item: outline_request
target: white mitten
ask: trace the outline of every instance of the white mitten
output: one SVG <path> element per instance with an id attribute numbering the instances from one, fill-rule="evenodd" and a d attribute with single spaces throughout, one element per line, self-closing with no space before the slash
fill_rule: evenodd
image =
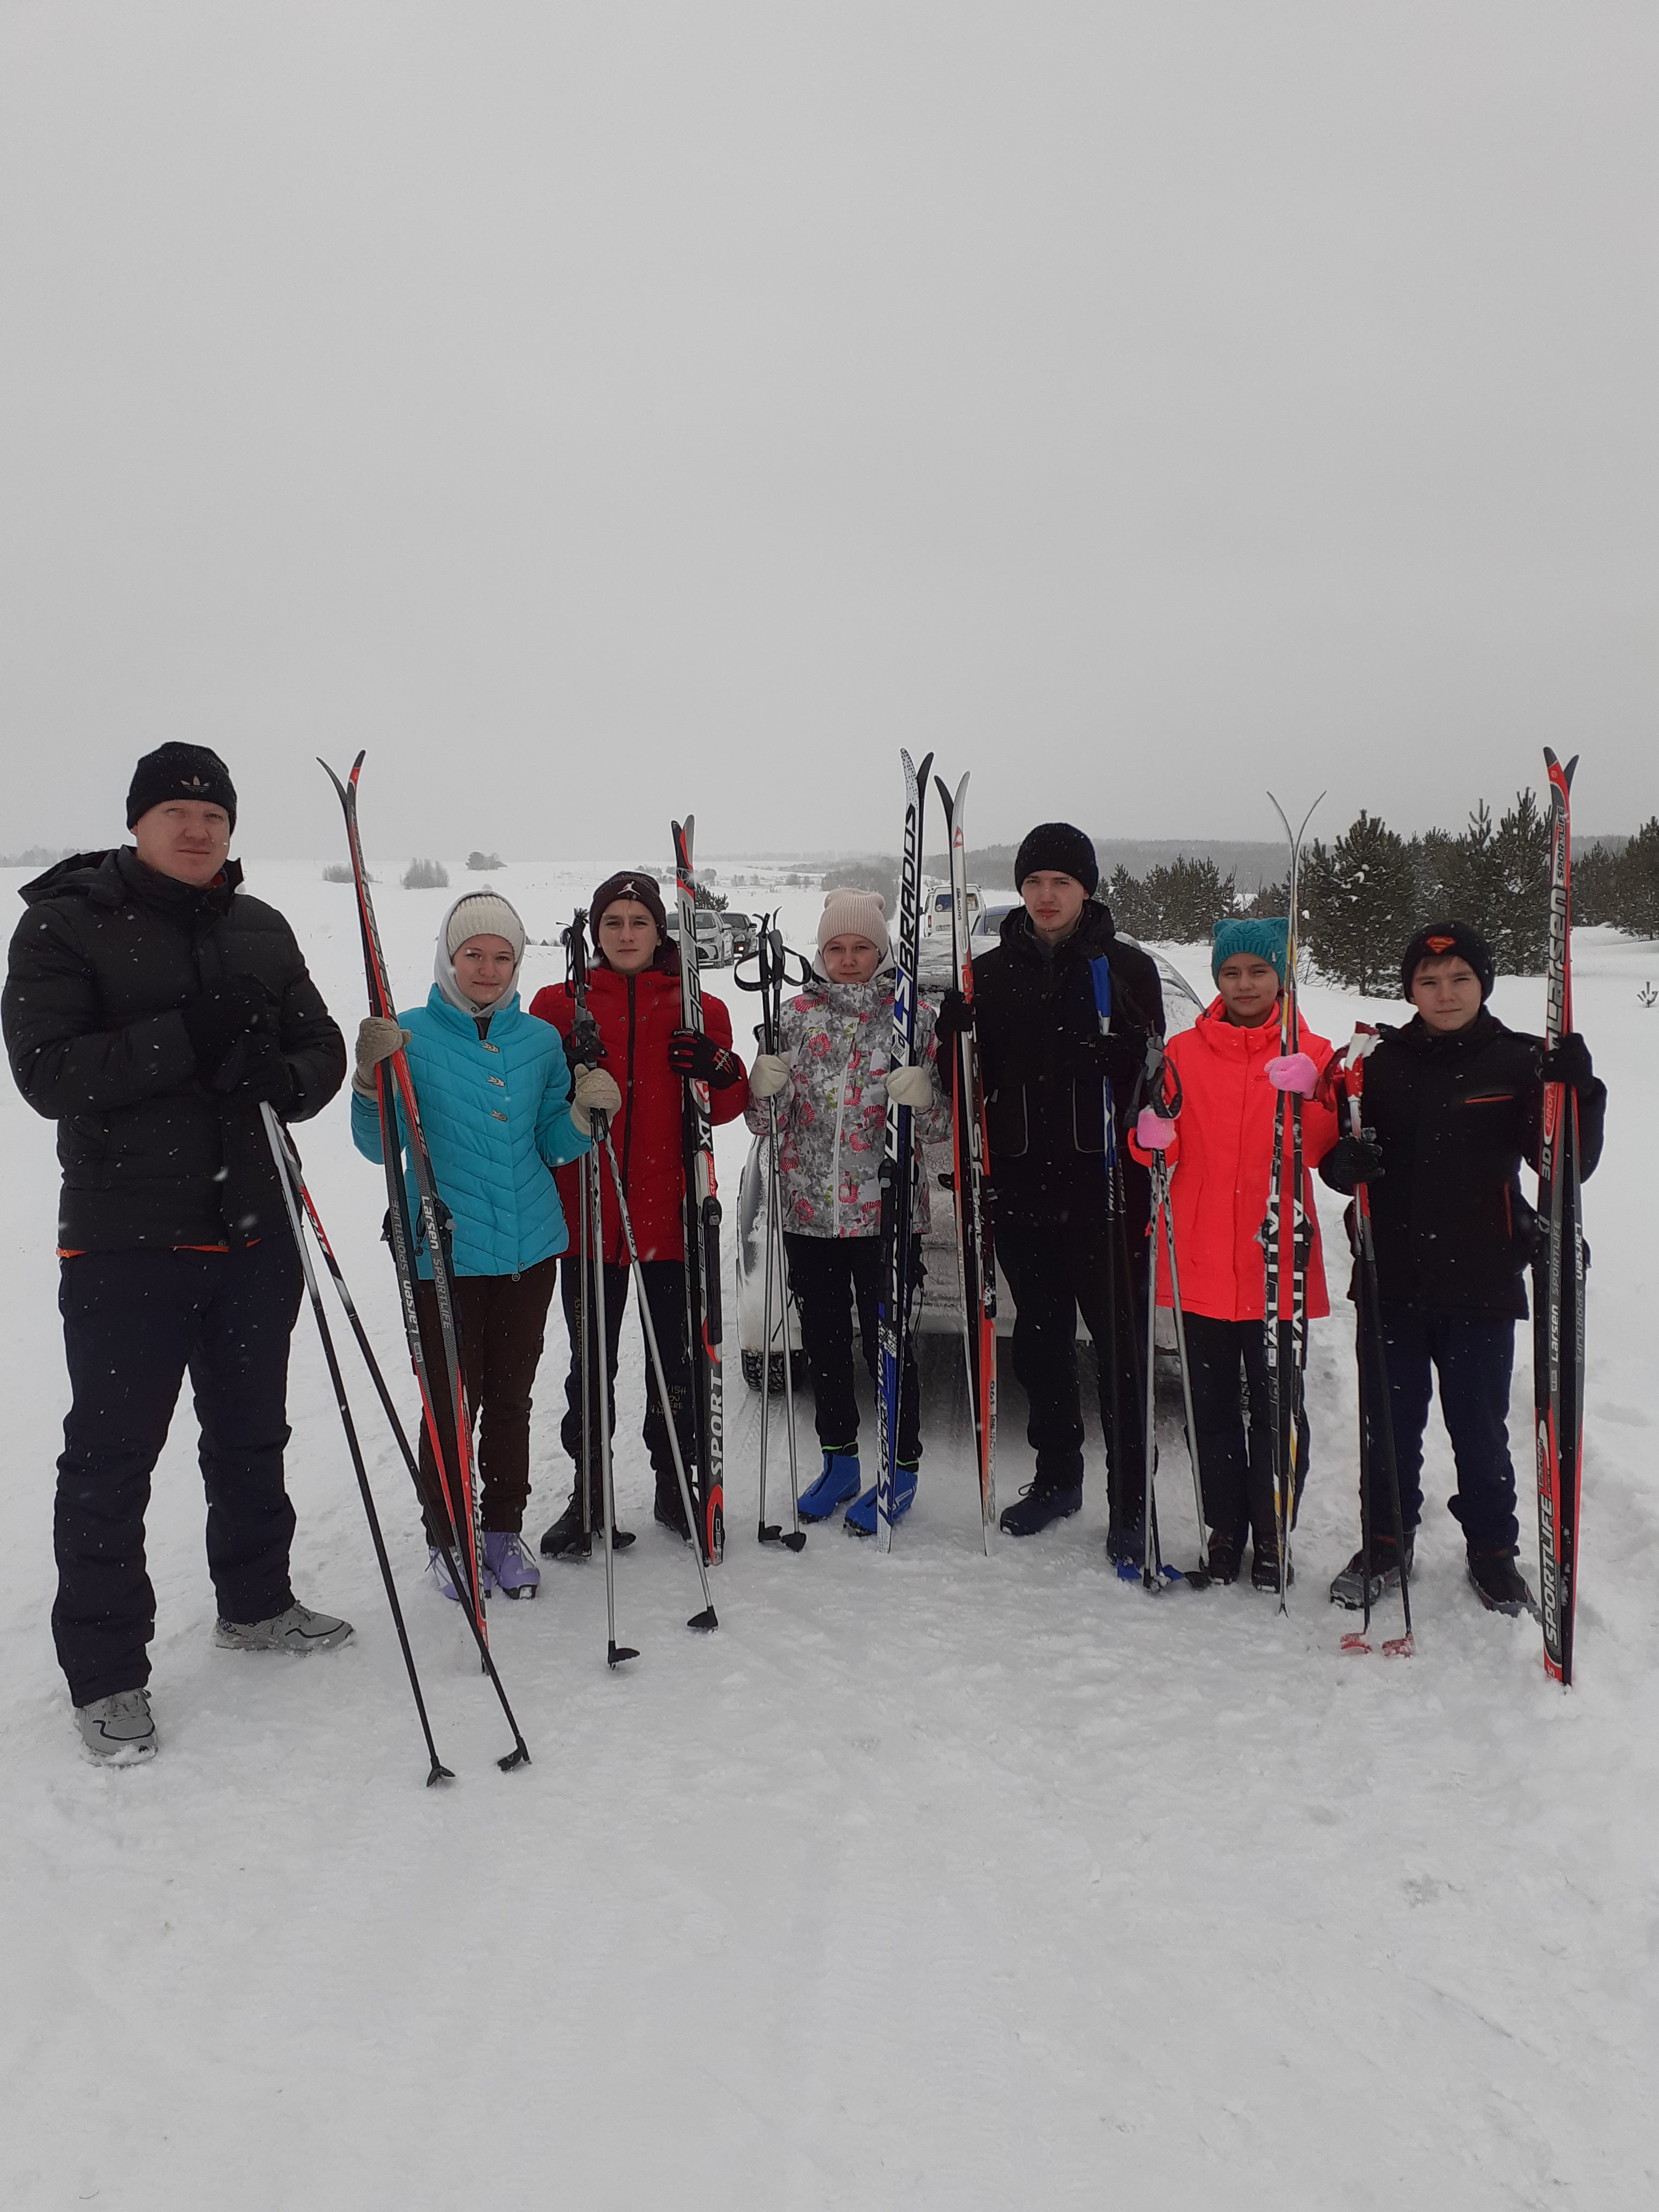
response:
<path id="1" fill-rule="evenodd" d="M 934 1096 L 931 1075 L 924 1066 L 909 1065 L 889 1069 L 884 1079 L 888 1097 L 896 1105 L 915 1111 L 924 1110 L 932 1104 Z"/>
<path id="2" fill-rule="evenodd" d="M 622 1099 L 620 1090 L 611 1075 L 602 1068 L 591 1069 L 579 1065 L 574 1070 L 570 1109 L 571 1122 L 582 1134 L 592 1135 L 592 1115 L 596 1111 L 611 1117 L 620 1109 Z"/>
<path id="3" fill-rule="evenodd" d="M 749 1081 L 750 1097 L 763 1102 L 775 1097 L 785 1088 L 790 1079 L 791 1062 L 787 1056 L 761 1053 L 757 1055 L 750 1068 Z"/>

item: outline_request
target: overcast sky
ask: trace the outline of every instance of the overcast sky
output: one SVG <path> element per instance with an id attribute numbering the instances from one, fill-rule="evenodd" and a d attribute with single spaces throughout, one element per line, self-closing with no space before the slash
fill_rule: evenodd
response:
<path id="1" fill-rule="evenodd" d="M 6 761 L 0 846 L 111 842 L 136 753 L 174 735 L 218 746 L 242 789 L 244 852 L 332 852 L 338 811 L 312 757 L 368 749 L 364 815 L 374 848 L 649 856 L 671 812 L 695 806 L 707 849 L 897 844 L 901 743 L 972 775 L 970 842 L 1006 838 L 1054 814 L 1114 836 L 1272 836 L 1266 785 L 1336 830 L 1363 805 L 1410 830 L 1538 779 L 1541 744 L 1583 753 L 1576 811 L 1586 829 L 1623 829 L 1659 808 L 1656 274 L 1659 9 L 1585 1 L 839 1 L 454 0 L 0 4 L 0 711 Z"/>

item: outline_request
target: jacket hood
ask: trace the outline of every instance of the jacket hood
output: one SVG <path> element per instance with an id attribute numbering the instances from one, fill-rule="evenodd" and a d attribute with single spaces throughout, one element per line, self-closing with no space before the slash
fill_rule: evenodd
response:
<path id="1" fill-rule="evenodd" d="M 66 895 L 81 896 L 112 908 L 134 896 L 138 878 L 185 901 L 220 888 L 228 897 L 239 889 L 244 877 L 240 861 L 228 860 L 215 884 L 197 894 L 192 888 L 154 874 L 137 860 L 135 848 L 130 846 L 67 856 L 20 888 L 20 896 L 27 905 Z"/>
<path id="2" fill-rule="evenodd" d="M 471 1034 L 476 1019 L 487 1013 L 493 1020 L 521 1012 L 520 996 L 515 989 L 487 1008 L 477 1007 L 462 994 L 458 1000 L 447 997 L 440 983 L 434 982 L 428 996 L 427 1009 L 447 1024 Z"/>
<path id="3" fill-rule="evenodd" d="M 1271 1043 L 1270 1057 L 1278 1055 L 1280 1031 L 1276 1012 L 1261 1024 L 1250 1027 L 1231 1024 L 1227 1018 L 1223 1001 L 1218 994 L 1193 1024 L 1194 1032 L 1201 1033 L 1206 1043 L 1214 1049 L 1250 1052 L 1252 1040 L 1260 1040 L 1260 1045 Z"/>

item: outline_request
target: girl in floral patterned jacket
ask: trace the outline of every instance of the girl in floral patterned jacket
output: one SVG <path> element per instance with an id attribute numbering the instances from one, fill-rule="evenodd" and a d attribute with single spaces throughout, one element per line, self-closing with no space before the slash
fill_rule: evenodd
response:
<path id="1" fill-rule="evenodd" d="M 851 1498 L 844 1523 L 854 1534 L 873 1534 L 875 1489 L 860 1486 L 852 1322 L 855 1304 L 866 1365 L 877 1374 L 878 1313 L 883 1290 L 880 1182 L 889 1097 L 911 1109 L 916 1150 L 950 1134 L 950 1105 L 936 1066 L 933 1011 L 917 1000 L 913 1065 L 890 1071 L 893 1000 L 892 962 L 881 896 L 867 890 L 841 890 L 826 892 L 812 982 L 783 1006 L 778 1054 L 756 1057 L 746 1121 L 757 1133 L 769 1127 L 765 1101 L 776 1100 L 780 1178 L 787 1262 L 813 1389 L 823 1470 L 799 1501 L 802 1520 L 823 1521 Z M 920 1453 L 918 1382 L 913 1350 L 902 1379 L 895 1518 L 914 1502 Z M 914 1282 L 921 1283 L 920 1235 L 927 1224 L 927 1181 L 918 1173 Z"/>

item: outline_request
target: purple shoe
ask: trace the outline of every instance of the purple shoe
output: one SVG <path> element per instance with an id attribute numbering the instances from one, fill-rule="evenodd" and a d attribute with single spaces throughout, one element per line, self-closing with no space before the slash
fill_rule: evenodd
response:
<path id="1" fill-rule="evenodd" d="M 485 1531 L 483 1540 L 483 1563 L 486 1575 L 507 1599 L 535 1599 L 539 1587 L 539 1570 L 525 1548 L 519 1531 Z"/>
<path id="2" fill-rule="evenodd" d="M 460 1595 L 452 1579 L 442 1551 L 433 1546 L 428 1551 L 428 1571 L 441 1596 L 451 1602 L 460 1603 Z M 483 1585 L 483 1595 L 489 1595 L 489 1581 L 486 1571 Z"/>

